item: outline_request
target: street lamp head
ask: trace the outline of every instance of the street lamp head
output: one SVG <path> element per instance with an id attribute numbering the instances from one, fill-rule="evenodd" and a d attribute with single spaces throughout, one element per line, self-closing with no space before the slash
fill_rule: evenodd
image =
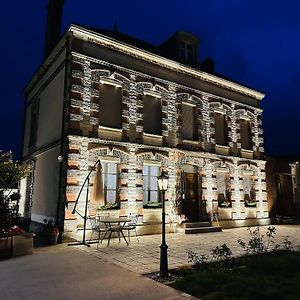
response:
<path id="1" fill-rule="evenodd" d="M 162 191 L 166 191 L 168 187 L 168 180 L 169 178 L 167 174 L 163 169 L 161 172 L 161 175 L 157 177 L 159 190 Z"/>

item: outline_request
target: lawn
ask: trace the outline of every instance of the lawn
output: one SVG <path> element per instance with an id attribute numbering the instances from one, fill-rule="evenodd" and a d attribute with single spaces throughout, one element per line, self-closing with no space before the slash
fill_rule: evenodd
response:
<path id="1" fill-rule="evenodd" d="M 171 284 L 172 287 L 204 300 L 227 300 L 231 299 L 244 300 L 270 300 L 279 300 L 300 299 L 300 252 L 295 252 L 281 251 L 279 252 L 267 253 L 248 256 L 233 260 L 221 265 L 214 263 L 203 265 L 199 271 L 192 272 L 175 282 Z"/>

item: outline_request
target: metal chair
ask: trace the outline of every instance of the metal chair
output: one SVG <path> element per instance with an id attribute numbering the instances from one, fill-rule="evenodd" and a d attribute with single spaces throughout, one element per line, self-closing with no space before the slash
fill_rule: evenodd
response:
<path id="1" fill-rule="evenodd" d="M 91 235 L 89 241 L 89 242 L 91 241 L 94 234 L 95 233 L 99 234 L 98 235 L 97 240 L 99 245 L 99 241 L 102 239 L 101 236 L 102 232 L 103 233 L 105 237 L 106 233 L 107 235 L 108 229 L 102 222 L 101 224 L 101 219 L 107 217 L 109 217 L 109 214 L 104 214 L 106 215 L 98 215 L 93 218 L 90 217 L 91 229 Z"/>
<path id="2" fill-rule="evenodd" d="M 138 220 L 138 214 L 130 213 L 129 216 L 130 222 L 126 223 L 128 224 L 123 227 L 123 230 L 127 230 L 128 232 L 128 239 L 130 243 L 130 231 L 133 230 L 135 231 L 135 235 L 137 239 L 138 243 L 139 241 L 139 237 L 138 239 L 136 228 Z"/>

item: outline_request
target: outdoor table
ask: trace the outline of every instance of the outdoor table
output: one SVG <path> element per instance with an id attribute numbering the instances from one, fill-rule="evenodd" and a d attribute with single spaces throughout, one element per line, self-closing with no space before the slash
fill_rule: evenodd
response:
<path id="1" fill-rule="evenodd" d="M 124 235 L 123 230 L 124 227 L 127 222 L 130 222 L 130 219 L 124 218 L 105 218 L 100 221 L 103 222 L 107 228 L 109 232 L 108 241 L 107 246 L 109 246 L 110 240 L 113 233 L 115 232 L 118 234 L 119 240 L 120 242 L 120 233 L 128 246 L 129 244 Z M 102 242 L 106 235 L 104 235 L 101 240 L 100 242 Z"/>

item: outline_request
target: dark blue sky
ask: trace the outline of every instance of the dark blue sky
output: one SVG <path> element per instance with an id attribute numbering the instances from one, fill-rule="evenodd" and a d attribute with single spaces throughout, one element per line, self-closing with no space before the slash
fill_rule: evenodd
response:
<path id="1" fill-rule="evenodd" d="M 199 37 L 201 41 L 200 59 L 202 60 L 210 56 L 215 60 L 217 72 L 265 93 L 266 97 L 262 102 L 266 152 L 270 154 L 300 154 L 300 140 L 299 136 L 300 112 L 299 94 L 300 78 L 300 3 L 296 0 L 279 1 L 275 0 L 166 0 L 162 1 L 120 0 L 110 1 L 88 0 L 67 0 L 64 9 L 62 32 L 66 30 L 69 24 L 73 22 L 94 27 L 111 28 L 117 20 L 119 31 L 154 44 L 159 44 L 178 30 L 190 31 Z M 3 3 L 0 11 L 1 55 L 1 71 L 0 150 L 14 150 L 18 158 L 20 154 L 22 135 L 23 109 L 22 90 L 42 61 L 43 55 L 47 0 L 31 1 L 10 0 Z"/>

